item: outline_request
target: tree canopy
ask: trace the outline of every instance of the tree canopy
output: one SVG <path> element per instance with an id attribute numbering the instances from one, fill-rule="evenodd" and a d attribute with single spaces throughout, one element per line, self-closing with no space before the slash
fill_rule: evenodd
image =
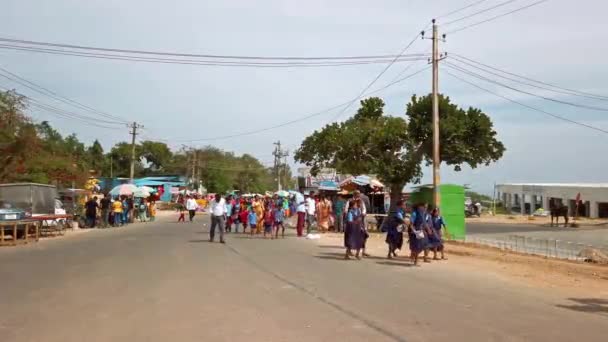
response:
<path id="1" fill-rule="evenodd" d="M 384 113 L 384 103 L 380 98 L 372 97 L 361 101 L 361 106 L 353 117 L 341 123 L 333 123 L 307 137 L 295 154 L 295 159 L 311 167 L 313 174 L 326 167 L 335 168 L 338 172 L 346 174 L 373 174 L 390 186 L 392 198 L 399 197 L 402 189 L 407 183 L 418 183 L 422 175 L 422 164 L 432 162 L 432 95 L 420 97 L 414 95 L 407 106 L 405 117 L 389 116 Z M 440 123 L 440 145 L 441 161 L 459 170 L 464 163 L 473 168 L 496 161 L 502 157 L 505 147 L 497 138 L 490 118 L 478 108 L 463 109 L 452 103 L 448 97 L 439 95 Z"/>
<path id="2" fill-rule="evenodd" d="M 97 139 L 88 147 L 74 134 L 63 136 L 46 121 L 36 123 L 26 114 L 27 106 L 26 99 L 14 92 L 0 92 L 0 179 L 0 183 L 13 182 L 32 182 L 82 187 L 91 174 L 101 177 L 129 177 L 132 148 L 129 142 L 118 142 L 106 153 Z M 163 142 L 151 141 L 143 141 L 135 145 L 136 164 L 135 162 L 135 177 L 170 174 L 187 176 L 191 180 L 200 180 L 209 191 L 220 192 L 235 189 L 251 192 L 260 192 L 274 188 L 274 174 L 254 157 L 250 155 L 237 156 L 211 146 L 198 149 L 184 149 L 174 152 Z M 290 177 L 290 173 L 283 171 L 283 177 Z M 197 161 L 193 169 L 193 160 Z"/>

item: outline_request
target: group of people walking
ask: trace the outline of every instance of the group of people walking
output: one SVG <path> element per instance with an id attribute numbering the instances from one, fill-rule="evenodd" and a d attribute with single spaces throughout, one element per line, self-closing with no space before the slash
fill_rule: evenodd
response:
<path id="1" fill-rule="evenodd" d="M 98 199 L 97 195 L 85 202 L 85 219 L 86 227 L 91 228 L 95 228 L 98 224 L 101 228 L 116 227 L 123 226 L 127 224 L 132 223 L 137 219 L 141 222 L 154 221 L 156 216 L 157 210 L 155 201 L 142 198 L 135 199 L 130 196 L 118 196 L 114 198 L 107 193 L 103 198 Z"/>
<path id="2" fill-rule="evenodd" d="M 406 211 L 405 201 L 399 200 L 396 205 L 396 211 L 393 215 L 389 216 L 383 226 L 383 230 L 387 232 L 386 241 L 388 248 L 388 257 L 389 259 L 397 256 L 396 251 L 402 249 L 404 238 L 404 233 L 407 232 L 409 242 L 410 258 L 416 266 L 422 253 L 424 262 L 430 262 L 429 256 L 429 252 L 433 251 L 433 260 L 439 260 L 438 253 L 441 255 L 441 260 L 445 260 L 443 237 L 446 226 L 444 220 L 439 214 L 438 208 L 431 209 L 425 204 L 419 204 L 414 206 L 409 217 Z"/>

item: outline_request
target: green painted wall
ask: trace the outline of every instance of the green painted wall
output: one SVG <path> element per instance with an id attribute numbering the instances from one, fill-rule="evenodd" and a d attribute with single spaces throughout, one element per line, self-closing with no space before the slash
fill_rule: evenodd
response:
<path id="1" fill-rule="evenodd" d="M 447 226 L 447 230 L 452 239 L 464 240 L 466 235 L 466 228 L 464 210 L 465 192 L 463 186 L 451 184 L 441 184 L 439 189 L 441 200 L 440 213 L 443 217 Z M 419 188 L 411 194 L 410 201 L 412 204 L 423 203 L 433 203 L 433 186 L 425 186 Z"/>

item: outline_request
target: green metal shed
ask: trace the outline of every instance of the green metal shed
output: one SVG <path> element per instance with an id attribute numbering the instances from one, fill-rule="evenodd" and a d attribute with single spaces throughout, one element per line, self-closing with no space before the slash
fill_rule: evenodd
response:
<path id="1" fill-rule="evenodd" d="M 442 184 L 439 186 L 441 203 L 440 208 L 440 213 L 443 217 L 446 224 L 448 233 L 452 239 L 464 240 L 466 235 L 466 229 L 464 209 L 465 195 L 464 187 L 460 185 L 450 184 Z M 433 204 L 433 185 L 426 185 L 418 188 L 410 195 L 410 200 L 413 204 L 426 203 Z"/>

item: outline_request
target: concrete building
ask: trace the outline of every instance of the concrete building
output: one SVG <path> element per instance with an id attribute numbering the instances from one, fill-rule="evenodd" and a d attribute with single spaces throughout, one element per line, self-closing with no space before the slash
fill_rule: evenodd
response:
<path id="1" fill-rule="evenodd" d="M 522 215 L 534 213 L 538 208 L 542 208 L 547 211 L 550 209 L 552 203 L 560 203 L 568 206 L 569 211 L 569 215 L 574 216 L 576 211 L 576 198 L 580 193 L 580 203 L 578 207 L 578 212 L 580 217 L 600 218 L 604 218 L 608 217 L 608 183 L 540 183 L 536 184 L 530 183 L 497 184 L 497 199 L 501 201 L 509 211 L 520 212 Z"/>

